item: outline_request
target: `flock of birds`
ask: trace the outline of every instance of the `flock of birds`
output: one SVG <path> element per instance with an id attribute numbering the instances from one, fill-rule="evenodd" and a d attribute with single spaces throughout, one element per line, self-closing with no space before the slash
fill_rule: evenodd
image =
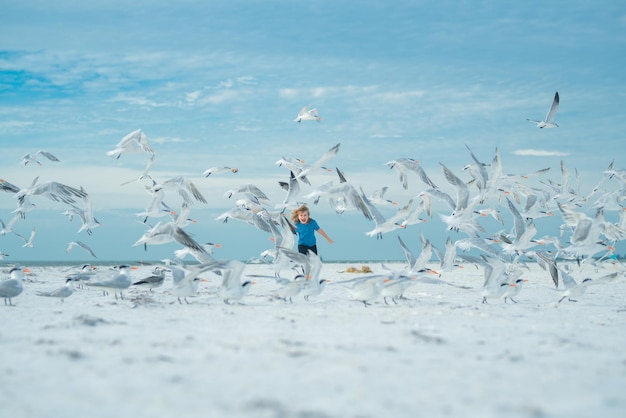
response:
<path id="1" fill-rule="evenodd" d="M 172 288 L 180 303 L 196 293 L 205 272 L 221 279 L 218 294 L 226 304 L 243 299 L 256 278 L 272 278 L 279 286 L 278 297 L 293 302 L 293 296 L 302 295 L 306 300 L 321 293 L 329 281 L 320 277 L 322 262 L 315 253 L 302 254 L 295 250 L 295 228 L 285 212 L 304 203 L 316 204 L 326 199 L 338 214 L 354 210 L 374 224 L 365 235 L 376 238 L 421 222 L 437 214 L 448 230 L 462 236 L 454 241 L 449 236 L 444 249 L 439 249 L 420 233 L 421 251 L 416 256 L 398 235 L 398 243 L 407 258 L 402 269 L 394 269 L 383 265 L 385 272 L 365 275 L 338 282 L 348 289 L 354 298 L 366 306 L 378 298 L 397 302 L 412 284 L 422 281 L 446 282 L 446 274 L 469 262 L 484 270 L 482 303 L 495 298 L 514 301 L 524 282 L 521 278 L 529 260 L 534 260 L 549 273 L 556 288 L 565 288 L 561 300 L 576 300 L 589 285 L 610 282 L 623 278 L 625 270 L 614 254 L 615 244 L 626 238 L 626 169 L 617 169 L 610 163 L 594 188 L 586 193 L 581 191 L 578 176 L 573 177 L 562 160 L 559 181 L 546 178 L 549 169 L 518 175 L 504 174 L 498 148 L 489 163 L 482 162 L 466 145 L 470 160 L 459 174 L 440 162 L 446 185 L 436 185 L 417 160 L 402 157 L 385 163 L 397 173 L 402 188 L 407 189 L 413 175 L 426 186 L 403 205 L 385 198 L 387 187 L 367 195 L 360 185 L 353 184 L 340 168 L 331 169 L 326 166 L 339 152 L 340 144 L 333 146 L 312 164 L 306 164 L 303 159 L 283 156 L 275 164 L 289 170 L 288 180 L 278 182 L 284 191 L 284 200 L 272 205 L 267 195 L 251 182 L 225 192 L 226 197 L 238 197 L 233 207 L 216 218 L 220 221 L 238 220 L 271 235 L 274 244 L 253 261 L 267 263 L 274 271 L 274 275 L 260 276 L 246 274 L 243 261 L 215 259 L 212 249 L 216 244 L 198 242 L 184 227 L 196 222 L 190 215 L 192 205 L 208 202 L 189 177 L 181 175 L 158 181 L 149 173 L 157 157 L 144 132 L 138 129 L 125 136 L 107 155 L 115 159 L 131 153 L 149 154 L 147 166 L 137 178 L 125 183 L 139 182 L 150 196 L 149 202 L 135 217 L 148 227 L 132 246 L 158 245 L 175 242 L 182 246 L 148 277 L 135 282 L 131 276 L 132 266 L 117 266 L 114 272 L 94 272 L 87 263 L 81 271 L 68 275 L 64 287 L 38 294 L 63 299 L 72 294 L 75 282 L 123 297 L 123 291 L 133 286 L 160 287 L 169 271 L 173 281 Z M 14 195 L 18 204 L 12 219 L 5 224 L 1 219 L 1 235 L 14 235 L 23 240 L 25 247 L 32 247 L 36 231 L 33 226 L 29 239 L 15 232 L 14 225 L 25 220 L 28 213 L 37 207 L 31 200 L 43 196 L 64 206 L 68 220 L 81 219 L 80 233 L 90 235 L 102 224 L 97 220 L 87 190 L 53 181 L 39 182 L 37 177 L 28 187 L 20 187 L 0 178 L 0 190 Z M 0 295 L 8 305 L 23 291 L 23 274 L 28 269 L 14 264 L 7 279 L 0 280 Z M 562 221 L 558 235 L 537 236 L 536 219 L 560 215 Z M 557 128 L 554 117 L 559 105 L 558 91 L 546 117 L 543 121 L 530 120 L 539 128 Z M 42 150 L 24 155 L 22 165 L 42 164 L 37 158 L 60 162 L 52 153 Z M 310 174 L 333 171 L 338 177 L 316 187 L 310 183 Z M 316 110 L 306 106 L 299 112 L 295 122 L 322 120 Z M 587 278 L 577 283 L 573 276 L 597 272 L 608 262 L 614 271 L 593 279 Z M 237 167 L 210 167 L 201 174 L 205 177 L 238 172 Z M 479 221 L 489 216 L 502 225 L 500 231 L 488 232 Z M 90 247 L 80 240 L 68 243 L 67 253 L 77 246 L 96 258 Z M 180 208 L 169 205 L 169 191 L 175 191 L 182 200 Z M 437 269 L 427 267 L 434 255 L 440 262 Z M 385 206 L 394 215 L 385 217 L 380 209 Z M 296 276 L 292 279 L 283 278 L 284 270 Z M 194 258 L 194 263 L 184 262 L 187 256 Z M 607 219 L 606 213 L 614 214 L 614 221 Z M 303 194 L 303 184 L 312 190 Z M 505 218 L 512 219 L 512 225 L 506 225 Z M 435 214 L 436 207 L 445 208 Z M 0 259 L 8 255 L 0 251 Z M 576 260 L 566 264 L 561 260 Z"/>

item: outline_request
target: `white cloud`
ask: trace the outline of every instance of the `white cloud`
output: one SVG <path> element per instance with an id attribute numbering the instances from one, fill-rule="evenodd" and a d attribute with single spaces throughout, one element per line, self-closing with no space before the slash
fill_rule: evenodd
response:
<path id="1" fill-rule="evenodd" d="M 123 102 L 131 105 L 154 108 L 167 106 L 167 104 L 153 101 L 145 97 L 138 97 L 140 96 L 135 97 L 127 95 L 118 95 L 111 101 L 118 102 Z"/>
<path id="2" fill-rule="evenodd" d="M 205 104 L 213 104 L 213 105 L 236 100 L 243 94 L 246 94 L 237 91 L 229 90 L 224 90 L 208 96 L 202 98 L 198 100 L 198 103 Z"/>
<path id="3" fill-rule="evenodd" d="M 567 156 L 570 154 L 564 152 L 556 151 L 541 150 L 533 149 L 520 149 L 513 152 L 514 155 L 527 156 L 549 157 L 554 156 Z"/>
<path id="4" fill-rule="evenodd" d="M 396 139 L 403 138 L 403 136 L 402 135 L 392 134 L 373 134 L 369 136 L 371 137 L 369 138 L 376 139 Z"/>
<path id="5" fill-rule="evenodd" d="M 201 94 L 201 91 L 196 91 L 188 93 L 185 94 L 185 98 L 186 102 L 191 103 L 193 103 L 197 101 Z"/>
<path id="6" fill-rule="evenodd" d="M 36 123 L 32 121 L 0 121 L 0 132 L 7 132 L 11 130 L 21 129 L 32 126 Z"/>

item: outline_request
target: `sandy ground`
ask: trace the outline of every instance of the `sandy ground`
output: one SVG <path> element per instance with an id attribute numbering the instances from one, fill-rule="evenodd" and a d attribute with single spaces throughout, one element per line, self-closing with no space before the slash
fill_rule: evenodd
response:
<path id="1" fill-rule="evenodd" d="M 276 281 L 260 278 L 240 304 L 226 305 L 214 293 L 220 280 L 209 275 L 189 304 L 179 304 L 172 292 L 169 275 L 163 287 L 154 290 L 130 288 L 122 301 L 92 288 L 77 289 L 64 303 L 35 295 L 37 290 L 49 290 L 63 284 L 66 268 L 35 267 L 25 280 L 23 293 L 12 300 L 16 306 L 0 306 L 0 415 L 8 417 L 169 417 L 173 416 L 286 417 L 506 417 L 626 417 L 626 280 L 591 287 L 576 303 L 565 300 L 557 305 L 560 295 L 546 273 L 533 264 L 524 277 L 530 279 L 514 303 L 495 300 L 481 304 L 482 270 L 469 266 L 443 276 L 448 282 L 471 288 L 417 282 L 405 293 L 406 299 L 387 304 L 380 298 L 367 307 L 352 298 L 341 283 L 360 274 L 339 272 L 361 264 L 324 264 L 321 276 L 332 280 L 323 293 L 307 302 L 297 295 L 291 304 L 275 298 Z M 266 265 L 247 265 L 245 273 L 272 273 Z M 144 266 L 132 273 L 138 279 L 148 275 L 152 267 Z M 381 271 L 380 264 L 368 263 L 373 271 Z M 591 278 L 604 273 L 590 271 Z"/>

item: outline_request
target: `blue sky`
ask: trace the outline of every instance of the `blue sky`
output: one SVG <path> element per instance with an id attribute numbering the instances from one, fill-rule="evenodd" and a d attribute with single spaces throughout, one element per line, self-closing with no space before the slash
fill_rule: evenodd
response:
<path id="1" fill-rule="evenodd" d="M 140 182 L 119 185 L 138 176 L 146 164 L 148 155 L 126 155 L 115 161 L 106 155 L 126 134 L 141 128 L 157 153 L 151 176 L 162 180 L 175 175 L 189 176 L 209 201 L 194 206 L 191 214 L 201 222 L 186 229 L 200 242 L 220 242 L 217 257 L 249 259 L 272 245 L 268 235 L 240 222 L 219 223 L 215 218 L 235 204 L 223 194 L 239 184 L 255 183 L 277 204 L 285 195 L 276 182 L 286 180 L 289 172 L 273 163 L 284 156 L 314 161 L 335 144 L 342 143 L 338 154 L 328 165 L 341 168 L 353 182 L 369 193 L 387 184 L 388 196 L 404 204 L 426 187 L 413 176 L 406 191 L 384 163 L 398 157 L 416 158 L 437 184 L 448 189 L 439 162 L 463 176 L 462 168 L 471 161 L 465 143 L 483 163 L 491 161 L 497 146 L 501 153 L 505 173 L 526 173 L 550 166 L 547 178 L 559 181 L 561 160 L 581 177 L 581 190 L 590 191 L 614 158 L 616 168 L 624 168 L 626 120 L 626 5 L 612 1 L 585 2 L 329 1 L 302 2 L 284 1 L 56 1 L 27 1 L 4 3 L 0 17 L 0 134 L 2 145 L 0 178 L 25 188 L 37 177 L 87 189 L 102 225 L 90 236 L 75 233 L 81 225 L 62 216 L 65 206 L 42 198 L 33 200 L 39 206 L 14 228 L 24 236 L 37 226 L 34 248 L 22 248 L 22 242 L 10 234 L 0 237 L 0 249 L 12 260 L 63 260 L 87 259 L 79 248 L 66 255 L 67 242 L 81 239 L 103 260 L 154 260 L 171 256 L 177 245 L 130 247 L 145 230 L 134 214 L 142 211 L 150 199 Z M 312 215 L 336 242 L 332 247 L 320 240 L 320 254 L 330 260 L 403 259 L 395 235 L 399 235 L 418 252 L 420 232 L 440 246 L 450 234 L 437 218 L 376 240 L 365 235 L 374 225 L 353 211 L 338 216 L 328 204 L 311 205 Z M 535 129 L 525 118 L 543 119 L 557 90 L 562 100 L 555 119 L 559 129 Z M 62 162 L 20 166 L 22 155 L 42 149 L 54 153 Z M 0 193 L 0 219 L 8 222 L 17 204 L 13 194 Z M 323 122 L 292 122 L 304 104 L 317 108 Z M 239 173 L 205 178 L 200 174 L 210 166 L 238 166 Z M 546 233 L 556 233 L 555 219 L 537 222 Z M 312 176 L 313 187 L 335 178 L 331 173 Z M 180 206 L 174 194 L 167 202 Z"/>

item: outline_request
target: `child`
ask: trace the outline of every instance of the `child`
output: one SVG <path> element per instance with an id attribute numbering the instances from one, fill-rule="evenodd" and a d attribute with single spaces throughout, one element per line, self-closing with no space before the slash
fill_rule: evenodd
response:
<path id="1" fill-rule="evenodd" d="M 298 251 L 303 254 L 308 254 L 309 249 L 316 254 L 317 254 L 315 231 L 322 235 L 328 242 L 329 244 L 333 244 L 334 242 L 317 223 L 314 219 L 310 218 L 309 208 L 305 205 L 302 205 L 291 212 L 291 220 L 295 225 L 298 236 Z"/>

